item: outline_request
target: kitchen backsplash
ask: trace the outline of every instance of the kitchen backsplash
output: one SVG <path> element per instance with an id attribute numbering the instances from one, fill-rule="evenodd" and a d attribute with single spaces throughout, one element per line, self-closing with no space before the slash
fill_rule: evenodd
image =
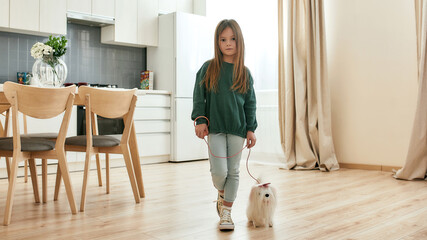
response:
<path id="1" fill-rule="evenodd" d="M 140 87 L 140 72 L 146 69 L 146 49 L 101 44 L 100 39 L 100 28 L 69 23 L 67 26 L 67 52 L 63 58 L 68 68 L 68 74 L 66 82 L 88 82 L 94 84 L 117 84 L 119 87 L 128 88 Z M 4 32 L 0 32 L 0 82 L 11 81 L 16 81 L 16 76 L 17 72 L 31 72 L 33 64 L 36 61 L 31 57 L 30 50 L 34 43 L 39 42 L 45 42 L 48 38 L 44 37 Z"/>

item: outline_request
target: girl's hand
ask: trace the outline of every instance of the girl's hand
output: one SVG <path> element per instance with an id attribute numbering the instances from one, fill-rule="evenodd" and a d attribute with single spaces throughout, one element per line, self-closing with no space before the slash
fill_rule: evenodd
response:
<path id="1" fill-rule="evenodd" d="M 209 134 L 209 133 L 208 129 L 207 124 L 198 124 L 200 125 L 196 125 L 195 130 L 195 132 L 197 136 L 198 137 L 202 139 Z"/>
<path id="2" fill-rule="evenodd" d="M 254 132 L 250 131 L 248 131 L 247 134 L 247 140 L 246 138 L 247 142 L 246 140 L 247 144 L 247 148 L 249 148 L 249 149 L 253 147 L 254 145 L 255 147 L 256 142 L 256 138 Z"/>

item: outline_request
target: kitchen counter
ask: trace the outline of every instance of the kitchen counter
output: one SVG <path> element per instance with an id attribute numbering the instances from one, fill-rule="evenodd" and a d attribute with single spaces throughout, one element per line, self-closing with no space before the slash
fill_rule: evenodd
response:
<path id="1" fill-rule="evenodd" d="M 137 95 L 155 94 L 162 94 L 169 95 L 172 93 L 166 90 L 146 90 L 138 89 L 137 91 Z"/>

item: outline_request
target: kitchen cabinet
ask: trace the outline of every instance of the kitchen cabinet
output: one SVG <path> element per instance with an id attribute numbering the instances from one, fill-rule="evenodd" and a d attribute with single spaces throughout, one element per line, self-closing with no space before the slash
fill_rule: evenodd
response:
<path id="1" fill-rule="evenodd" d="M 175 12 L 180 12 L 193 13 L 193 0 L 159 0 L 159 13 L 164 14 L 172 13 Z"/>
<path id="2" fill-rule="evenodd" d="M 108 26 L 101 28 L 101 42 L 107 44 L 130 46 L 136 47 L 157 46 L 158 39 L 158 0 L 124 0 L 122 1 L 116 1 L 115 6 L 115 25 Z"/>
<path id="3" fill-rule="evenodd" d="M 94 15 L 107 17 L 114 18 L 115 16 L 115 0 L 68 0 L 67 3 L 67 11 L 69 11 L 86 14 L 89 15 Z"/>
<path id="4" fill-rule="evenodd" d="M 158 90 L 138 90 L 137 93 L 138 98 L 134 114 L 134 122 L 137 139 L 138 148 L 142 164 L 167 162 L 170 160 L 171 146 L 171 96 L 170 92 Z M 122 156 L 112 154 L 109 159 L 122 158 Z"/>
<path id="5" fill-rule="evenodd" d="M 22 30 L 35 31 L 33 32 L 39 31 L 40 6 L 39 1 L 29 0 L 15 0 L 10 2 L 10 29 Z"/>
<path id="6" fill-rule="evenodd" d="M 153 163 L 166 162 L 170 160 L 171 146 L 170 141 L 171 135 L 171 96 L 169 92 L 165 91 L 158 91 L 154 90 L 148 91 L 140 90 L 138 93 L 138 98 L 134 115 L 134 121 L 139 151 L 143 163 Z"/>
<path id="7" fill-rule="evenodd" d="M 67 33 L 66 5 L 66 0 L 40 0 L 40 32 L 51 33 L 62 35 L 66 35 Z"/>
<path id="8" fill-rule="evenodd" d="M 92 5 L 90 0 L 67 0 L 67 11 L 80 12 L 78 13 L 92 14 Z"/>
<path id="9" fill-rule="evenodd" d="M 142 0 L 144 1 L 138 0 L 138 18 L 137 23 L 138 21 L 137 27 L 138 26 L 137 34 L 138 40 L 137 38 L 138 45 L 157 46 L 158 44 L 158 1 L 150 1 Z"/>
<path id="10" fill-rule="evenodd" d="M 92 0 L 92 15 L 102 16 L 114 18 L 115 16 L 115 0 Z"/>
<path id="11" fill-rule="evenodd" d="M 116 12 L 115 25 L 110 26 L 102 28 L 101 33 L 101 42 L 104 43 L 103 38 L 105 36 L 105 32 L 109 32 L 107 39 L 108 39 L 106 43 L 117 43 L 119 46 L 126 43 L 136 45 L 137 43 L 137 26 L 138 14 L 138 7 L 137 9 L 138 0 L 124 0 L 122 1 L 117 1 L 115 6 Z"/>
<path id="12" fill-rule="evenodd" d="M 9 2 L 9 31 L 14 32 L 46 36 L 51 34 L 58 35 L 66 35 L 66 0 L 14 0 Z"/>
<path id="13" fill-rule="evenodd" d="M 0 6 L 2 6 L 0 9 L 0 30 L 5 30 L 2 28 L 9 28 L 9 0 L 0 0 Z"/>

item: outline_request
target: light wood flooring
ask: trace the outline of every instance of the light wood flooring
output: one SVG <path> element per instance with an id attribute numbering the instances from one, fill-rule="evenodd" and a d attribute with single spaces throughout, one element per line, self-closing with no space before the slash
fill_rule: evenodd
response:
<path id="1" fill-rule="evenodd" d="M 75 215 L 71 214 L 63 186 L 58 201 L 52 201 L 55 175 L 49 175 L 49 195 L 47 204 L 34 204 L 31 182 L 24 183 L 23 178 L 19 178 L 17 184 L 11 224 L 7 226 L 0 226 L 0 239 L 176 239 L 315 239 L 427 239 L 427 181 L 405 181 L 395 180 L 390 173 L 375 171 L 343 169 L 333 172 L 326 173 L 318 171 L 293 171 L 281 170 L 274 166 L 250 165 L 254 176 L 265 175 L 278 190 L 278 203 L 274 228 L 254 228 L 248 224 L 245 214 L 250 187 L 254 182 L 248 175 L 242 160 L 240 187 L 232 214 L 236 227 L 234 232 L 221 232 L 217 230 L 218 217 L 215 208 L 216 192 L 211 185 L 208 161 L 142 165 L 146 196 L 139 204 L 135 204 L 125 168 L 115 168 L 111 170 L 111 193 L 107 195 L 104 187 L 97 187 L 96 171 L 91 171 L 87 196 L 86 211 Z M 82 172 L 73 172 L 71 176 L 77 205 L 79 204 Z M 0 180 L 0 219 L 3 218 L 8 180 Z"/>

